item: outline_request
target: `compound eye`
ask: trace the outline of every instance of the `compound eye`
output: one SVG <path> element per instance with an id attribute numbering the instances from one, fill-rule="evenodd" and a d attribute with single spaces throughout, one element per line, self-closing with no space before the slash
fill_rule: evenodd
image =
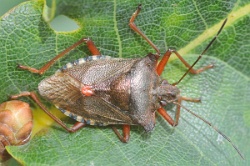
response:
<path id="1" fill-rule="evenodd" d="M 162 83 L 163 84 L 169 84 L 167 80 L 163 80 Z"/>
<path id="2" fill-rule="evenodd" d="M 160 101 L 161 106 L 166 106 L 167 104 L 167 102 L 163 100 Z"/>

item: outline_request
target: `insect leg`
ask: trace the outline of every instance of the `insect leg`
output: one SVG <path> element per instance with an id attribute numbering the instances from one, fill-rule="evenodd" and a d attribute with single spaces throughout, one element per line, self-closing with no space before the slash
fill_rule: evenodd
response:
<path id="1" fill-rule="evenodd" d="M 76 122 L 70 129 L 71 131 L 69 132 L 75 132 L 82 128 L 86 126 L 86 123 L 78 122 Z"/>
<path id="2" fill-rule="evenodd" d="M 171 116 L 168 114 L 164 108 L 160 108 L 157 110 L 160 115 L 171 125 L 173 126 L 177 126 L 178 124 L 179 119 L 180 115 L 180 108 L 182 107 L 180 107 L 182 100 L 193 102 L 199 102 L 202 100 L 198 99 L 190 98 L 182 96 L 181 95 L 178 99 L 177 103 L 179 103 L 176 107 L 175 120 L 173 120 Z"/>
<path id="3" fill-rule="evenodd" d="M 82 38 L 71 46 L 66 49 L 60 53 L 48 62 L 42 67 L 39 69 L 33 68 L 28 66 L 18 65 L 18 67 L 24 70 L 28 70 L 33 73 L 37 73 L 41 75 L 49 69 L 58 59 L 62 57 L 73 49 L 80 45 L 80 44 L 85 43 L 86 43 L 88 48 L 90 51 L 92 55 L 100 55 L 100 53 L 92 41 L 88 38 Z"/>
<path id="4" fill-rule="evenodd" d="M 40 100 L 37 96 L 35 92 L 21 92 L 20 94 L 14 95 L 11 96 L 10 99 L 15 99 L 26 96 L 32 98 L 30 99 L 34 100 L 37 105 L 49 116 L 61 126 L 69 132 L 74 132 L 81 128 L 85 126 L 85 123 L 82 123 L 78 122 L 70 128 L 66 126 L 66 124 L 64 123 L 58 118 L 49 112 L 47 108 L 42 104 Z"/>
<path id="5" fill-rule="evenodd" d="M 186 75 L 186 74 L 190 72 L 190 73 L 197 74 L 205 70 L 213 67 L 213 65 L 209 65 L 204 67 L 197 70 L 193 69 L 193 67 L 201 58 L 211 46 L 217 38 L 218 36 L 221 32 L 225 25 L 227 21 L 227 19 L 225 19 L 222 25 L 217 33 L 207 46 L 203 51 L 192 65 L 189 65 L 182 57 L 178 52 L 174 50 L 170 50 L 170 49 L 165 53 L 162 59 L 157 67 L 157 73 L 160 75 L 162 72 L 164 68 L 167 63 L 169 58 L 172 53 L 173 52 L 182 62 L 188 69 L 186 73 L 183 75 L 179 81 L 171 85 L 177 85 Z"/>
<path id="6" fill-rule="evenodd" d="M 170 50 L 167 50 L 165 54 L 163 56 L 161 60 L 157 66 L 157 71 L 158 75 L 161 75 L 169 59 L 169 57 L 173 54 L 171 53 L 175 53 L 175 54 L 188 69 L 192 66 L 186 62 L 183 58 L 177 51 L 169 49 Z M 191 68 L 189 72 L 193 74 L 198 74 L 203 71 L 205 70 L 213 67 L 213 65 L 210 65 L 206 66 L 196 70 L 192 68 Z"/>
<path id="7" fill-rule="evenodd" d="M 157 110 L 160 115 L 171 125 L 174 126 L 175 124 L 175 123 L 171 116 L 167 113 L 165 109 L 161 107 L 162 108 L 160 108 Z"/>
<path id="8" fill-rule="evenodd" d="M 134 12 L 130 19 L 129 24 L 130 28 L 136 32 L 144 39 L 148 42 L 151 47 L 155 50 L 157 55 L 159 56 L 160 55 L 160 51 L 159 50 L 147 36 L 135 25 L 134 21 L 137 16 L 139 13 L 141 9 L 141 4 L 139 4 L 136 11 Z"/>
<path id="9" fill-rule="evenodd" d="M 198 98 L 191 98 L 183 96 L 180 96 L 181 99 L 186 101 L 193 102 L 201 102 L 201 99 L 200 98 L 196 99 Z"/>
<path id="10" fill-rule="evenodd" d="M 117 136 L 120 140 L 121 142 L 126 143 L 129 141 L 130 135 L 130 125 L 123 125 L 123 136 L 121 135 L 117 129 L 117 127 L 116 129 L 113 125 L 112 128 L 113 130 Z"/>
<path id="11" fill-rule="evenodd" d="M 89 50 L 93 56 L 101 55 L 101 54 L 98 49 L 95 45 L 94 43 L 90 38 L 86 38 L 86 40 L 85 41 Z"/>

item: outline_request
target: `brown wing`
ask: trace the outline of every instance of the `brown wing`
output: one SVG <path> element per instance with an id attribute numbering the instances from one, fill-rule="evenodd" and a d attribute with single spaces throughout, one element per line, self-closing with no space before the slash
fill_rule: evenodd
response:
<path id="1" fill-rule="evenodd" d="M 96 85 L 101 83 L 104 81 L 114 77 L 117 75 L 121 75 L 130 71 L 132 66 L 140 59 L 126 59 L 112 58 L 114 59 L 109 59 L 97 60 L 89 61 L 80 65 L 75 66 L 64 70 L 63 71 L 68 74 L 73 78 L 85 85 Z"/>
<path id="2" fill-rule="evenodd" d="M 57 72 L 56 74 L 42 81 L 39 85 L 39 91 L 41 95 L 49 100 L 53 103 L 65 114 L 78 121 L 84 120 L 92 125 L 97 124 L 103 125 L 114 124 L 132 124 L 132 120 L 121 110 L 117 107 L 107 102 L 99 97 L 93 96 L 87 97 L 82 95 L 79 89 L 81 84 L 70 76 L 61 72 Z"/>
<path id="3" fill-rule="evenodd" d="M 103 81 L 113 77 L 118 74 L 122 74 L 128 71 L 135 61 L 121 60 L 113 61 L 115 60 L 104 60 L 96 63 L 90 62 L 80 66 L 76 66 L 72 68 L 57 72 L 53 75 L 41 81 L 38 87 L 40 94 L 54 104 L 59 108 L 67 115 L 79 121 L 82 119 L 89 121 L 93 124 L 96 123 L 101 123 L 105 125 L 110 124 L 132 124 L 132 121 L 128 115 L 126 115 L 126 112 L 104 100 L 102 97 L 98 97 L 94 96 L 88 97 L 82 95 L 80 89 L 82 85 L 88 83 L 87 85 L 97 84 Z"/>
<path id="4" fill-rule="evenodd" d="M 87 85 L 91 86 L 93 85 L 98 86 L 98 84 L 101 84 L 106 80 L 112 79 L 118 75 L 122 75 L 128 72 L 137 60 L 137 59 L 128 60 L 120 59 L 106 59 L 102 60 L 96 60 L 87 62 L 80 65 L 74 66 L 63 70 L 59 70 L 53 75 L 43 80 L 39 83 L 38 88 L 40 95 L 47 99 L 56 105 L 60 106 L 69 106 L 74 104 L 81 96 L 81 87 Z"/>
<path id="5" fill-rule="evenodd" d="M 74 104 L 74 105 L 64 107 L 64 108 L 60 107 L 60 108 L 65 114 L 78 121 L 84 121 L 91 125 L 100 125 L 119 124 L 133 124 L 132 121 L 128 115 L 127 115 L 117 107 L 109 103 L 102 99 L 103 98 L 93 96 L 89 97 L 83 97 L 83 96 L 77 100 Z"/>
<path id="6" fill-rule="evenodd" d="M 60 106 L 66 106 L 74 104 L 81 96 L 80 88 L 80 84 L 79 81 L 76 81 L 66 74 L 62 72 L 56 72 L 55 74 L 41 81 L 38 87 L 38 88 L 40 95 L 52 102 L 54 104 Z"/>

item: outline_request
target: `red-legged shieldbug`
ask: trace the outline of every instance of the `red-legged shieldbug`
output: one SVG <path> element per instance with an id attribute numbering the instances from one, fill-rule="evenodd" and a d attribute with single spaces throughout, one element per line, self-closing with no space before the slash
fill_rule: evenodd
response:
<path id="1" fill-rule="evenodd" d="M 2 161 L 6 160 L 10 157 L 6 151 L 4 147 L 9 145 L 12 146 L 22 145 L 28 142 L 30 138 L 33 124 L 32 117 L 32 113 L 29 104 L 21 101 L 15 100 L 11 100 L 13 101 L 8 101 L 1 104 L 0 107 L 0 157 Z"/>
<path id="2" fill-rule="evenodd" d="M 130 19 L 129 26 L 149 43 L 149 45 L 157 52 L 154 54 L 150 53 L 143 58 L 124 59 L 116 58 L 112 58 L 108 56 L 103 56 L 89 38 L 83 38 L 59 54 L 47 63 L 39 70 L 30 67 L 19 65 L 20 69 L 28 70 L 33 73 L 43 74 L 57 60 L 82 43 L 86 43 L 92 55 L 86 58 L 82 58 L 72 63 L 68 63 L 53 75 L 43 80 L 39 83 L 38 88 L 40 95 L 52 103 L 66 115 L 76 120 L 76 124 L 69 128 L 58 118 L 51 114 L 45 106 L 40 101 L 35 92 L 23 92 L 10 98 L 15 99 L 24 96 L 29 96 L 53 119 L 60 125 L 69 132 L 74 132 L 86 125 L 98 125 L 102 126 L 111 125 L 115 133 L 122 142 L 128 142 L 130 135 L 130 125 L 137 125 L 142 126 L 147 132 L 152 131 L 155 125 L 155 116 L 156 110 L 171 126 L 177 126 L 180 115 L 180 109 L 182 108 L 211 126 L 216 131 L 229 141 L 241 157 L 244 158 L 242 154 L 229 138 L 209 122 L 192 112 L 181 104 L 182 100 L 194 102 L 199 102 L 200 100 L 181 96 L 180 91 L 176 86 L 188 73 L 197 74 L 205 70 L 213 67 L 213 65 L 206 66 L 197 70 L 193 69 L 194 66 L 217 38 L 227 21 L 227 19 L 224 21 L 216 36 L 212 40 L 192 65 L 188 64 L 177 51 L 169 49 L 165 52 L 160 61 L 160 51 L 142 31 L 133 23 L 142 8 L 140 4 L 137 9 Z M 188 69 L 178 82 L 171 84 L 160 76 L 173 52 Z M 175 120 L 165 111 L 163 107 L 171 103 L 176 104 L 176 113 Z M 114 125 L 122 125 L 124 134 L 120 134 Z"/>

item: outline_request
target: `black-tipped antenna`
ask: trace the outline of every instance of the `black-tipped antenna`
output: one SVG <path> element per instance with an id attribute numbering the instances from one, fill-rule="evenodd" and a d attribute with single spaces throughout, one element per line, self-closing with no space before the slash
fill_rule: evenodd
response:
<path id="1" fill-rule="evenodd" d="M 225 25 L 227 21 L 227 19 L 225 19 L 221 27 L 217 33 L 207 46 L 204 50 L 199 56 L 197 59 L 186 72 L 179 80 L 178 82 L 172 84 L 172 85 L 176 85 L 180 83 L 184 77 L 188 74 L 193 67 L 201 58 L 203 56 L 213 43 L 221 32 Z"/>
<path id="2" fill-rule="evenodd" d="M 198 118 L 204 122 L 205 123 L 212 127 L 212 128 L 226 139 L 234 148 L 243 160 L 245 159 L 243 155 L 238 148 L 234 145 L 230 139 L 215 126 L 213 125 L 208 121 L 201 117 L 185 107 L 180 104 L 176 102 L 172 102 L 175 104 L 181 107 L 194 116 Z"/>

